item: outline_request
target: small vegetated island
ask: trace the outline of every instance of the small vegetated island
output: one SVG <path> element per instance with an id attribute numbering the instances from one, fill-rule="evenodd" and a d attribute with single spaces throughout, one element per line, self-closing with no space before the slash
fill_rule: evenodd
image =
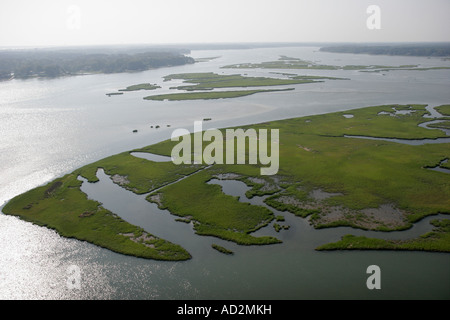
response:
<path id="1" fill-rule="evenodd" d="M 133 85 L 129 86 L 124 89 L 119 89 L 119 91 L 131 91 L 148 90 L 154 90 L 160 88 L 162 88 L 161 87 L 155 84 L 146 83 L 142 83 L 142 84 Z"/>
<path id="2" fill-rule="evenodd" d="M 257 93 L 294 90 L 293 88 L 281 89 L 264 89 L 212 91 L 216 89 L 253 87 L 276 86 L 281 86 L 321 82 L 326 79 L 341 80 L 344 78 L 336 78 L 321 76 L 300 76 L 294 75 L 286 79 L 263 77 L 249 77 L 236 74 L 228 75 L 209 72 L 207 73 L 195 73 L 173 74 L 164 77 L 164 81 L 169 81 L 175 79 L 182 80 L 186 85 L 171 87 L 172 90 L 183 90 L 189 92 L 163 94 L 161 95 L 154 95 L 145 97 L 146 100 L 156 100 L 160 101 L 167 100 L 187 100 L 210 99 L 220 99 L 240 97 L 250 95 Z"/>
<path id="3" fill-rule="evenodd" d="M 384 105 L 257 124 L 241 128 L 266 129 L 279 129 L 279 172 L 273 176 L 260 176 L 260 169 L 264 165 L 194 164 L 175 165 L 171 162 L 154 162 L 133 156 L 136 151 L 170 156 L 172 149 L 178 142 L 168 140 L 140 149 L 111 156 L 78 169 L 43 186 L 36 188 L 14 198 L 5 205 L 3 212 L 55 230 L 61 235 L 87 241 L 120 253 L 146 258 L 166 260 L 185 260 L 191 257 L 181 244 L 171 243 L 123 220 L 81 191 L 81 176 L 91 183 L 98 181 L 96 173 L 100 168 L 122 187 L 137 194 L 145 194 L 148 201 L 156 203 L 184 222 L 192 223 L 196 234 L 218 237 L 241 245 L 270 245 L 282 242 L 274 236 L 255 236 L 253 232 L 280 220 L 269 207 L 305 218 L 316 228 L 347 226 L 369 230 L 391 231 L 407 229 L 424 217 L 437 214 L 450 214 L 450 186 L 448 173 L 429 169 L 438 167 L 450 169 L 450 143 L 412 145 L 371 138 L 434 139 L 446 137 L 441 129 L 425 128 L 418 125 L 434 119 L 423 116 L 429 114 L 425 105 Z M 419 250 L 450 252 L 450 219 L 433 219 L 434 230 L 416 239 L 397 241 L 349 236 L 334 244 L 323 244 L 318 250 L 359 249 Z M 225 194 L 219 185 L 207 183 L 213 179 L 238 179 L 251 187 L 246 196 L 270 195 L 264 202 L 269 206 L 252 205 Z M 444 115 L 450 111 L 447 105 L 437 109 Z M 328 195 L 324 197 L 316 197 L 317 192 Z M 368 137 L 357 139 L 353 136 Z"/>

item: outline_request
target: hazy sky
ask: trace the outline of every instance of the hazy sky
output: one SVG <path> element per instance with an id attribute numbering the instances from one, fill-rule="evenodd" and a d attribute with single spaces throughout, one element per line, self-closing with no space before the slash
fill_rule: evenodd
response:
<path id="1" fill-rule="evenodd" d="M 175 43 L 254 42 L 391 42 L 450 41 L 450 0 L 267 0 L 89 0 L 0 0 L 0 46 L 43 46 L 150 43 L 155 44 Z M 371 14 L 366 12 L 369 5 L 377 5 L 380 9 L 380 29 L 369 29 L 366 23 Z"/>

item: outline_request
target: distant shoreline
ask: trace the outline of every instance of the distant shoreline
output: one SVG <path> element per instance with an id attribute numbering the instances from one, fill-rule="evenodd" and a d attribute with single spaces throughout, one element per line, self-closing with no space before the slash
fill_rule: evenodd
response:
<path id="1" fill-rule="evenodd" d="M 50 79 L 65 76 L 92 74 L 105 74 L 146 71 L 152 69 L 163 67 L 175 66 L 195 63 L 194 59 L 185 55 L 189 50 L 182 49 L 169 49 L 163 51 L 121 50 L 99 50 L 89 49 L 83 50 L 79 49 L 53 50 L 8 50 L 0 51 L 0 81 L 6 81 L 17 79 L 24 79 L 37 78 Z"/>
<path id="2" fill-rule="evenodd" d="M 439 44 L 398 44 L 394 45 L 384 44 L 351 44 L 327 46 L 321 47 L 319 51 L 323 52 L 342 53 L 363 54 L 380 55 L 403 56 L 430 57 L 450 58 L 450 43 L 443 43 Z"/>

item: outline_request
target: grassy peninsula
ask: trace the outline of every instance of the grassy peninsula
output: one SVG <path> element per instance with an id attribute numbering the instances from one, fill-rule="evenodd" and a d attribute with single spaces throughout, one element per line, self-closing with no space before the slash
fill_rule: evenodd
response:
<path id="1" fill-rule="evenodd" d="M 445 116 L 450 116 L 450 105 L 441 105 L 443 106 L 439 106 L 435 108 L 438 112 Z"/>
<path id="2" fill-rule="evenodd" d="M 120 186 L 138 194 L 147 194 L 147 200 L 156 203 L 184 221 L 193 223 L 196 234 L 213 236 L 243 245 L 265 245 L 279 243 L 279 239 L 267 236 L 259 237 L 252 234 L 277 219 L 272 211 L 262 206 L 251 205 L 223 193 L 219 185 L 207 183 L 212 179 L 233 179 L 242 181 L 250 187 L 249 195 L 271 195 L 265 201 L 269 206 L 307 218 L 315 228 L 350 226 L 361 229 L 389 231 L 406 229 L 424 217 L 439 213 L 450 214 L 450 187 L 448 174 L 427 169 L 441 165 L 450 155 L 450 143 L 411 145 L 382 140 L 352 139 L 347 136 L 358 136 L 407 139 L 433 139 L 446 136 L 441 130 L 421 128 L 417 125 L 433 119 L 423 117 L 429 113 L 423 105 L 383 105 L 319 115 L 269 122 L 243 127 L 241 129 L 280 129 L 279 145 L 280 167 L 276 176 L 260 176 L 261 163 L 255 165 L 197 164 L 175 165 L 171 162 L 156 162 L 134 157 L 131 151 L 106 158 L 76 170 L 72 173 L 12 199 L 3 209 L 4 213 L 18 216 L 28 221 L 55 229 L 61 235 L 87 241 L 121 253 L 154 259 L 185 260 L 191 256 L 181 247 L 148 234 L 140 228 L 129 224 L 105 209 L 97 202 L 87 198 L 80 188 L 79 176 L 86 178 L 90 183 L 95 183 L 97 169 L 101 168 Z M 347 236 L 340 243 L 319 249 L 354 248 L 371 249 L 384 248 L 439 251 L 448 251 L 449 241 L 448 221 L 435 222 L 436 230 L 419 239 L 398 243 Z M 170 140 L 132 151 L 149 152 L 169 156 L 176 143 Z M 444 106 L 438 109 L 444 113 L 448 108 Z M 405 109 L 409 113 L 397 113 Z"/>
<path id="3" fill-rule="evenodd" d="M 449 120 L 445 120 L 445 121 L 433 124 L 429 124 L 429 127 L 437 128 L 450 129 L 450 122 Z"/>
<path id="4" fill-rule="evenodd" d="M 150 194 L 146 199 L 157 203 L 161 209 L 167 209 L 174 214 L 183 218 L 188 217 L 194 222 L 194 228 L 197 234 L 204 235 L 215 236 L 222 239 L 229 240 L 241 245 L 256 245 L 280 243 L 280 240 L 272 237 L 255 237 L 249 234 L 270 223 L 274 218 L 273 213 L 264 207 L 251 205 L 248 203 L 241 203 L 238 199 L 224 194 L 218 185 L 207 184 L 215 175 L 217 171 L 211 168 L 190 176 L 179 182 L 163 188 L 156 193 Z"/>
<path id="5" fill-rule="evenodd" d="M 32 190 L 10 201 L 3 209 L 4 213 L 18 216 L 23 220 L 53 229 L 58 232 L 61 236 L 86 241 L 119 253 L 145 258 L 161 260 L 185 260 L 191 258 L 190 254 L 180 246 L 151 235 L 141 228 L 128 223 L 113 213 L 102 207 L 99 202 L 88 199 L 85 193 L 80 190 L 81 181 L 77 179 L 78 173 L 71 173 L 44 186 Z"/>
<path id="6" fill-rule="evenodd" d="M 272 78 L 266 77 L 248 77 L 237 74 L 230 75 L 218 74 L 210 72 L 212 73 L 196 73 L 174 74 L 164 77 L 164 81 L 169 81 L 175 79 L 181 79 L 186 83 L 190 83 L 190 85 L 178 86 L 172 88 L 176 89 L 192 91 L 193 90 L 211 90 L 217 88 L 244 87 L 269 86 L 290 85 L 316 82 L 322 79 L 331 79 L 331 77 L 322 77 L 318 76 L 314 77 L 310 77 L 306 76 L 287 79 Z"/>

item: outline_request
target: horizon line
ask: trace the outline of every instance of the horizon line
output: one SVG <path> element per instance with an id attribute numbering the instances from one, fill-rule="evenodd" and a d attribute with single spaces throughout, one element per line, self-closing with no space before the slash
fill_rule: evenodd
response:
<path id="1" fill-rule="evenodd" d="M 262 46 L 266 45 L 277 46 L 304 46 L 311 45 L 315 46 L 334 45 L 338 44 L 343 45 L 444 45 L 450 45 L 450 40 L 446 41 L 368 41 L 303 41 L 260 41 L 248 42 L 244 41 L 230 42 L 182 42 L 160 43 L 121 43 L 99 44 L 73 44 L 35 45 L 4 45 L 0 46 L 0 50 L 23 49 L 49 49 L 53 48 L 57 49 L 64 48 L 83 48 L 90 47 L 94 48 L 109 47 L 160 47 L 158 48 L 171 47 L 208 46 Z"/>

